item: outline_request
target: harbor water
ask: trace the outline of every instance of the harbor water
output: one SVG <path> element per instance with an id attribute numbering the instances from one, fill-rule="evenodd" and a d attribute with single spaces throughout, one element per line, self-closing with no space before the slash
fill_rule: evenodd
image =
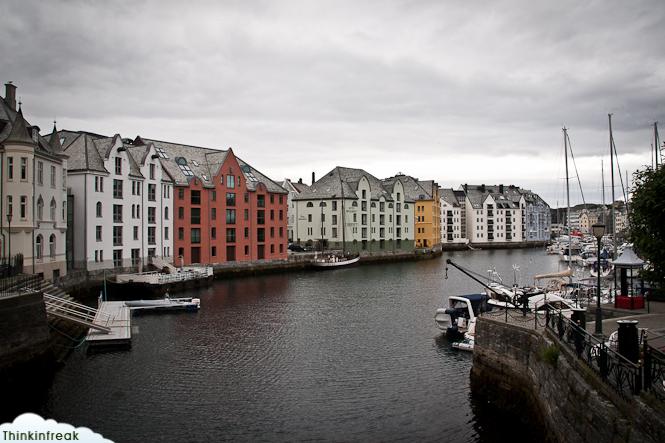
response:
<path id="1" fill-rule="evenodd" d="M 117 442 L 166 441 L 274 441 L 314 440 L 327 441 L 499 441 L 502 437 L 496 430 L 506 418 L 476 401 L 470 390 L 471 354 L 452 349 L 433 321 L 435 309 L 445 305 L 448 295 L 480 291 L 480 286 L 451 266 L 446 272 L 446 257 L 484 275 L 494 266 L 508 285 L 513 283 L 513 264 L 519 266 L 523 284 L 531 283 L 534 274 L 559 270 L 558 257 L 546 255 L 543 249 L 450 252 L 438 259 L 364 266 L 327 271 L 290 273 L 217 281 L 204 291 L 181 294 L 202 298 L 199 313 L 181 312 L 135 315 L 131 350 L 89 354 L 84 347 L 76 349 L 40 394 L 32 396 L 26 408 L 58 421 L 88 427 Z"/>

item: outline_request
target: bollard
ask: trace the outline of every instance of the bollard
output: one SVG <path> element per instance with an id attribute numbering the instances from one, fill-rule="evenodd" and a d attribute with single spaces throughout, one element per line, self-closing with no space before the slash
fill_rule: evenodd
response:
<path id="1" fill-rule="evenodd" d="M 619 326 L 618 333 L 618 353 L 620 354 L 632 362 L 637 364 L 639 360 L 639 345 L 637 325 L 639 321 L 635 320 L 618 320 L 617 322 Z"/>
<path id="2" fill-rule="evenodd" d="M 581 329 L 586 330 L 586 308 L 572 308 L 573 313 L 572 311 L 571 319 L 573 323 L 581 327 Z"/>

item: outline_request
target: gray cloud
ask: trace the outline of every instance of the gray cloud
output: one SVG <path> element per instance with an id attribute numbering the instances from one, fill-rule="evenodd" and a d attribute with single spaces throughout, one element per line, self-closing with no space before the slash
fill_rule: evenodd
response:
<path id="1" fill-rule="evenodd" d="M 360 166 L 381 177 L 401 171 L 447 184 L 499 181 L 532 184 L 537 192 L 554 195 L 550 188 L 559 188 L 563 124 L 568 126 L 582 177 L 599 189 L 599 158 L 607 153 L 607 112 L 614 113 L 616 145 L 629 171 L 649 162 L 650 125 L 657 119 L 665 124 L 665 58 L 660 47 L 665 39 L 665 9 L 660 2 L 542 2 L 518 1 L 459 3 L 435 1 L 351 2 L 277 1 L 169 2 L 143 1 L 97 2 L 77 1 L 45 2 L 5 1 L 0 22 L 0 42 L 5 80 L 17 82 L 27 117 L 45 129 L 56 116 L 60 127 L 127 136 L 140 135 L 220 148 L 234 146 L 239 155 L 277 180 L 283 176 L 308 177 L 313 169 L 320 175 L 336 165 Z"/>

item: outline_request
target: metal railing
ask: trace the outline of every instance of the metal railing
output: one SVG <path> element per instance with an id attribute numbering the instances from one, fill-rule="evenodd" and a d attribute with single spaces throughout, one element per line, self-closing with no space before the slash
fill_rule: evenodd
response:
<path id="1" fill-rule="evenodd" d="M 546 327 L 551 331 L 592 370 L 621 396 L 625 398 L 639 394 L 642 388 L 642 369 L 641 365 L 634 363 L 608 346 L 604 341 L 592 335 L 569 319 L 565 318 L 562 313 L 553 311 L 547 318 Z"/>
<path id="2" fill-rule="evenodd" d="M 96 309 L 64 298 L 44 293 L 44 300 L 47 314 L 48 314 L 107 333 L 111 331 L 109 325 L 111 318 L 109 314 L 100 312 Z"/>
<path id="3" fill-rule="evenodd" d="M 37 275 L 30 275 L 21 274 L 0 279 L 0 297 L 36 292 L 41 289 L 42 278 Z"/>
<path id="4" fill-rule="evenodd" d="M 559 310 L 553 307 L 550 310 L 536 312 L 513 309 L 496 309 L 481 314 L 482 317 L 532 330 L 548 329 L 559 339 L 560 343 L 575 355 L 604 382 L 624 399 L 645 392 L 653 394 L 656 399 L 665 403 L 665 352 L 650 346 L 646 338 L 642 341 L 641 358 L 636 364 L 618 353 L 614 345 L 594 336 L 568 318 Z"/>

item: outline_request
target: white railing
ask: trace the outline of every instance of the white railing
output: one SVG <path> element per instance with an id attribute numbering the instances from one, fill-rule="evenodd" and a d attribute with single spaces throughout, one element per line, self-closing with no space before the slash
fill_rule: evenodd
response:
<path id="1" fill-rule="evenodd" d="M 97 309 L 50 294 L 44 293 L 43 295 L 47 313 L 51 314 L 57 317 L 72 321 L 86 326 L 106 332 L 110 332 L 109 324 L 111 320 L 110 314 L 104 313 L 98 313 Z"/>

